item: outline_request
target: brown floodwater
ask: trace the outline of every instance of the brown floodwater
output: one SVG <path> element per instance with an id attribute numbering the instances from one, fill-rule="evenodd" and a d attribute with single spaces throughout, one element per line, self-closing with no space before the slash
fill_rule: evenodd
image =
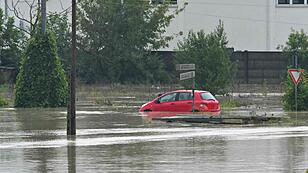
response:
<path id="1" fill-rule="evenodd" d="M 77 138 L 66 138 L 66 109 L 14 109 L 4 108 L 0 109 L 0 172 L 28 173 L 39 172 L 163 172 L 283 172 L 305 172 L 308 168 L 308 127 L 304 124 L 299 125 L 274 123 L 269 125 L 224 125 L 181 123 L 169 123 L 157 121 L 146 121 L 137 112 L 137 108 L 132 106 L 131 108 L 105 106 L 97 107 L 85 106 L 77 110 Z M 221 115 L 236 114 L 249 114 L 249 111 L 224 111 Z M 307 114 L 302 114 L 298 117 L 305 117 Z"/>

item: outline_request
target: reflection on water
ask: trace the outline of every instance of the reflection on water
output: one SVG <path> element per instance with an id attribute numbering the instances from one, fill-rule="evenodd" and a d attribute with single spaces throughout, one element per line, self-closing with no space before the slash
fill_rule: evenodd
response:
<path id="1" fill-rule="evenodd" d="M 263 127 L 249 126 L 233 126 L 179 123 L 145 122 L 137 113 L 105 110 L 82 110 L 77 113 L 77 138 L 66 138 L 66 116 L 61 109 L 17 109 L 1 109 L 0 114 L 0 172 L 240 172 L 304 172 L 308 167 L 307 161 L 308 157 L 308 126 L 280 126 L 276 125 Z"/>
<path id="2" fill-rule="evenodd" d="M 74 144 L 70 144 L 70 142 L 67 146 L 67 155 L 68 171 L 70 173 L 75 173 L 76 171 L 76 146 Z M 66 138 L 70 141 L 75 141 L 76 139 L 76 137 L 74 136 L 69 136 Z"/>

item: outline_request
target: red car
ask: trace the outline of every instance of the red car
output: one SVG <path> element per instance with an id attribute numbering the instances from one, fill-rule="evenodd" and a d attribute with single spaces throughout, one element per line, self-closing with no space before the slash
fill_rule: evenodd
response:
<path id="1" fill-rule="evenodd" d="M 174 91 L 163 94 L 154 99 L 154 100 L 147 103 L 141 106 L 139 112 L 158 112 L 156 111 L 163 112 L 192 112 L 193 108 L 193 97 L 192 90 L 176 90 L 178 91 Z M 195 90 L 194 93 L 195 93 L 194 106 L 194 112 L 207 112 L 220 113 L 221 110 L 219 101 L 213 96 L 210 92 L 206 91 Z"/>

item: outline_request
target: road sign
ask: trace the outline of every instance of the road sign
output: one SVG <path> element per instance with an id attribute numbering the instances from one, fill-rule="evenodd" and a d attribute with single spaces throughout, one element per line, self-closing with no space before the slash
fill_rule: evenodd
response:
<path id="1" fill-rule="evenodd" d="M 195 70 L 195 64 L 177 64 L 176 66 L 176 70 L 179 71 L 184 70 L 182 71 L 187 70 Z"/>
<path id="2" fill-rule="evenodd" d="M 180 76 L 180 80 L 190 79 L 191 78 L 195 77 L 195 71 L 189 71 L 191 72 L 181 73 Z"/>
<path id="3" fill-rule="evenodd" d="M 301 79 L 301 74 L 302 76 L 303 70 L 301 69 L 289 69 L 288 71 L 290 76 L 292 80 L 295 85 L 298 85 Z"/>

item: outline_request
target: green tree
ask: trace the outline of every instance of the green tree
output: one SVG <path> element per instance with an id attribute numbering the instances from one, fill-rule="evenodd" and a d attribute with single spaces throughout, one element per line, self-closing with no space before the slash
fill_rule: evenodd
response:
<path id="1" fill-rule="evenodd" d="M 232 75 L 233 65 L 231 64 L 229 54 L 227 50 L 227 39 L 222 22 L 221 21 L 214 31 L 206 35 L 203 30 L 196 33 L 192 31 L 190 31 L 187 38 L 182 42 L 178 42 L 178 48 L 179 50 L 176 55 L 176 60 L 180 63 L 196 63 L 196 88 L 210 91 L 214 94 L 223 94 L 227 92 L 230 83 L 232 79 Z"/>
<path id="2" fill-rule="evenodd" d="M 298 109 L 299 111 L 308 110 L 308 82 L 307 78 L 308 62 L 308 35 L 302 30 L 298 31 L 292 30 L 291 34 L 289 36 L 288 40 L 285 45 L 280 45 L 278 48 L 283 50 L 283 54 L 284 54 L 287 59 L 288 57 L 289 64 L 292 64 L 295 55 L 296 56 L 298 57 L 298 68 L 306 69 L 302 76 L 302 80 L 297 87 L 298 87 L 298 97 L 297 95 Z M 286 110 L 290 110 L 294 111 L 295 109 L 295 95 L 294 91 L 295 89 L 294 85 L 288 74 L 288 76 L 284 83 L 284 90 L 285 94 L 283 97 L 283 101 L 284 109 Z M 290 67 L 288 68 L 296 68 L 294 67 L 288 66 Z"/>
<path id="3" fill-rule="evenodd" d="M 3 12 L 0 8 L 0 65 L 5 66 L 14 67 L 18 68 L 19 59 L 22 53 L 25 43 L 26 40 L 24 35 L 22 32 L 15 28 L 14 23 L 14 18 L 10 17 L 6 19 L 5 19 L 3 15 Z"/>
<path id="4" fill-rule="evenodd" d="M 173 37 L 164 35 L 168 26 L 176 13 L 182 10 L 180 8 L 173 14 L 167 14 L 169 7 L 166 5 L 150 5 L 148 1 L 124 0 L 123 4 L 118 0 L 84 0 L 79 2 L 79 28 L 81 32 L 80 37 L 81 44 L 80 48 L 84 50 L 88 56 L 81 57 L 81 63 L 80 72 L 83 77 L 92 76 L 96 81 L 111 82 L 131 82 L 135 83 L 142 82 L 155 82 L 157 79 L 166 80 L 159 77 L 164 70 L 164 66 L 160 59 L 154 55 L 149 56 L 149 51 L 168 46 L 167 42 Z M 156 70 L 148 66 L 150 64 L 155 64 Z"/>
<path id="5" fill-rule="evenodd" d="M 304 32 L 304 30 L 297 31 L 293 30 L 292 31 L 290 35 L 289 34 L 288 40 L 285 45 L 281 45 L 277 48 L 280 49 L 282 49 L 285 56 L 289 60 L 289 64 L 292 64 L 294 56 L 296 55 L 298 58 L 298 63 L 299 67 L 305 69 L 307 72 L 308 68 L 308 34 Z"/>
<path id="6" fill-rule="evenodd" d="M 66 12 L 64 13 L 51 13 L 48 15 L 47 24 L 47 28 L 55 34 L 57 46 L 58 54 L 65 69 L 67 70 L 70 65 L 71 49 L 71 43 L 70 26 L 68 22 L 68 16 Z"/>
<path id="7" fill-rule="evenodd" d="M 46 34 L 37 34 L 32 36 L 22 58 L 20 70 L 17 78 L 15 98 L 15 107 L 57 107 L 66 106 L 67 101 L 68 85 L 63 68 L 62 68 L 60 60 L 57 54 L 57 49 L 55 37 L 50 33 Z"/>

